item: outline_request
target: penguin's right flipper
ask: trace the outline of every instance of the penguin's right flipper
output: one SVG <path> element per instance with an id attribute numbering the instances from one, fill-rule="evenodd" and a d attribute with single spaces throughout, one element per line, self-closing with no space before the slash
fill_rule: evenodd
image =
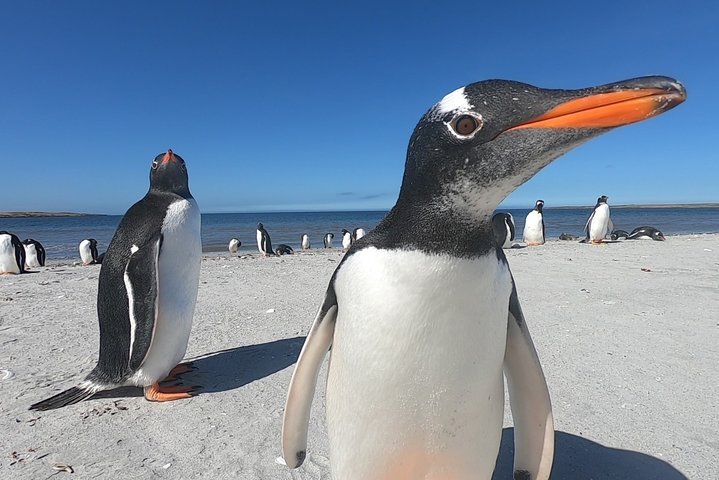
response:
<path id="1" fill-rule="evenodd" d="M 593 210 L 586 223 L 584 229 L 586 232 L 586 238 L 589 238 L 590 234 L 589 228 L 590 226 L 590 224 L 595 214 L 595 210 Z"/>
<path id="2" fill-rule="evenodd" d="M 311 406 L 317 382 L 319 371 L 325 356 L 332 344 L 338 307 L 335 292 L 331 281 L 326 293 L 323 303 L 316 317 L 300 353 L 289 387 L 283 421 L 282 436 L 282 449 L 285 462 L 291 468 L 297 468 L 302 464 L 306 456 L 307 433 Z"/>
<path id="3" fill-rule="evenodd" d="M 507 381 L 514 426 L 514 442 L 515 446 L 514 465 L 514 478 L 527 478 L 533 480 L 545 480 L 549 478 L 553 461 L 554 445 L 554 429 L 550 398 L 545 378 L 535 349 L 525 322 L 513 280 L 513 288 L 509 304 L 508 326 L 504 364 L 504 371 Z"/>
<path id="4" fill-rule="evenodd" d="M 157 305 L 158 295 L 158 266 L 162 240 L 162 235 L 158 234 L 150 239 L 147 243 L 134 250 L 126 266 L 124 274 L 124 281 L 128 297 L 131 338 L 129 361 L 130 370 L 134 372 L 141 366 L 150 348 L 155 329 L 158 310 Z"/>

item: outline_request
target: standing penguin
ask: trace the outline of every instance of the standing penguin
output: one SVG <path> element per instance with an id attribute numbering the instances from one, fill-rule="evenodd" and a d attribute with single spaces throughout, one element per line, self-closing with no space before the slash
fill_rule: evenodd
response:
<path id="1" fill-rule="evenodd" d="M 302 250 L 307 250 L 311 248 L 309 236 L 307 234 L 303 234 L 301 237 L 301 246 Z"/>
<path id="2" fill-rule="evenodd" d="M 585 226 L 586 236 L 586 240 L 591 242 L 593 244 L 598 244 L 602 243 L 608 232 L 610 217 L 610 210 L 607 202 L 609 197 L 603 195 L 597 199 L 597 202 Z"/>
<path id="3" fill-rule="evenodd" d="M 84 265 L 88 265 L 100 263 L 98 260 L 99 258 L 97 246 L 97 241 L 93 238 L 89 238 L 91 239 L 86 239 L 80 242 L 79 247 L 79 251 L 81 259 Z"/>
<path id="4" fill-rule="evenodd" d="M 241 246 L 241 244 L 240 240 L 236 238 L 232 238 L 229 243 L 228 245 L 228 249 L 231 255 L 232 254 L 237 254 Z"/>
<path id="5" fill-rule="evenodd" d="M 512 247 L 512 242 L 515 238 L 515 226 L 513 218 L 510 213 L 501 212 L 496 214 L 492 217 L 492 223 L 496 241 L 499 246 L 506 249 Z"/>
<path id="6" fill-rule="evenodd" d="M 289 388 L 283 424 L 283 457 L 289 467 L 298 467 L 305 459 L 310 406 L 323 358 L 331 346 L 327 380 L 326 409 L 332 478 L 346 480 L 430 479 L 485 480 L 492 476 L 501 438 L 504 400 L 503 369 L 507 379 L 514 424 L 515 479 L 546 480 L 550 475 L 553 453 L 553 422 L 547 385 L 522 312 L 508 262 L 494 241 L 491 217 L 500 201 L 566 151 L 614 127 L 643 120 L 675 106 L 686 98 L 683 86 L 667 77 L 647 77 L 583 90 L 547 90 L 516 82 L 493 80 L 472 84 L 454 91 L 430 109 L 420 121 L 410 139 L 403 181 L 396 205 L 369 235 L 351 247 L 330 279 L 323 302 L 303 346 Z"/>
<path id="7" fill-rule="evenodd" d="M 264 256 L 269 256 L 274 255 L 272 247 L 271 240 L 269 235 L 265 229 L 262 223 L 258 223 L 257 228 L 256 236 L 258 249 L 260 253 Z"/>
<path id="8" fill-rule="evenodd" d="M 4 231 L 0 231 L 0 275 L 11 274 L 21 274 L 25 272 L 26 253 L 23 245 L 20 241 L 17 235 Z"/>
<path id="9" fill-rule="evenodd" d="M 324 242 L 324 248 L 332 248 L 332 242 L 334 237 L 334 233 L 326 233 L 323 240 Z"/>
<path id="10" fill-rule="evenodd" d="M 342 246 L 344 250 L 348 250 L 353 242 L 352 235 L 348 230 L 344 229 L 342 229 Z"/>
<path id="11" fill-rule="evenodd" d="M 25 260 L 26 267 L 36 267 L 45 266 L 46 254 L 45 250 L 41 243 L 33 239 L 26 239 L 22 241 L 24 246 L 26 255 L 26 262 Z"/>
<path id="12" fill-rule="evenodd" d="M 193 319 L 198 287 L 201 256 L 200 211 L 189 190 L 186 166 L 182 158 L 169 150 L 154 159 L 150 173 L 150 188 L 147 194 L 125 213 L 106 252 L 99 276 L 97 306 L 100 330 L 100 351 L 97 365 L 79 385 L 31 406 L 30 410 L 47 410 L 79 402 L 99 391 L 126 385 L 143 386 L 145 399 L 152 401 L 167 401 L 191 397 L 196 387 L 180 386 L 162 386 L 159 382 L 169 376 L 173 378 L 192 369 L 189 364 L 179 364 L 185 353 Z"/>
<path id="13" fill-rule="evenodd" d="M 534 246 L 543 245 L 545 242 L 545 227 L 543 217 L 543 212 L 544 200 L 537 200 L 534 209 L 527 214 L 523 232 L 523 241 L 529 246 Z"/>
<path id="14" fill-rule="evenodd" d="M 365 229 L 361 228 L 355 228 L 352 233 L 352 242 L 354 242 L 360 239 L 366 235 Z"/>

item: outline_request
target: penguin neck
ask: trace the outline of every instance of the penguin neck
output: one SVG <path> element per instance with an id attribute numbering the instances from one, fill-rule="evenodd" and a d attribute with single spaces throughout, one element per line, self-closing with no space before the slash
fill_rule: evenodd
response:
<path id="1" fill-rule="evenodd" d="M 445 254 L 462 258 L 473 258 L 496 252 L 496 242 L 493 231 L 491 219 L 493 209 L 468 215 L 462 208 L 451 208 L 443 198 L 433 202 L 417 201 L 400 196 L 398 202 L 374 230 L 375 243 L 381 248 L 395 248 L 424 251 L 428 253 Z"/>
<path id="2" fill-rule="evenodd" d="M 155 187 L 151 186 L 149 192 L 151 193 L 165 195 L 176 195 L 181 197 L 187 200 L 193 198 L 187 186 L 175 187 L 171 188 L 171 189 Z"/>

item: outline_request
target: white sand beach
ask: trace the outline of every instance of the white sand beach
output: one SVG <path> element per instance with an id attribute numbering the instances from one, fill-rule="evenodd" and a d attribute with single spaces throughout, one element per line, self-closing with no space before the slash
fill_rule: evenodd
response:
<path id="1" fill-rule="evenodd" d="M 183 377 L 186 383 L 202 385 L 205 389 L 193 399 L 158 404 L 145 401 L 139 388 L 119 389 L 72 406 L 48 412 L 29 412 L 29 405 L 75 384 L 94 367 L 98 348 L 98 330 L 95 307 L 99 267 L 56 262 L 27 275 L 0 277 L 0 479 L 145 479 L 329 479 L 329 458 L 324 409 L 324 371 L 315 399 L 310 428 L 308 458 L 302 468 L 292 471 L 278 463 L 282 414 L 291 371 L 333 271 L 343 256 L 340 250 L 316 250 L 278 258 L 209 256 L 203 258 L 197 308 L 187 355 L 199 369 Z M 554 240 L 541 247 L 506 250 L 518 287 L 519 295 L 551 391 L 557 435 L 552 479 L 590 480 L 614 479 L 657 480 L 719 478 L 719 234 L 668 237 L 667 242 L 627 241 L 595 246 Z M 503 438 L 495 479 L 511 479 L 512 418 L 507 405 Z M 74 473 L 59 471 L 69 465 Z"/>

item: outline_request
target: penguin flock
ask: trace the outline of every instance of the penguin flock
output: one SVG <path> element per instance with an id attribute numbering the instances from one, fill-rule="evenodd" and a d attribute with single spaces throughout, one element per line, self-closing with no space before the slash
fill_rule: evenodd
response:
<path id="1" fill-rule="evenodd" d="M 656 227 L 646 226 L 637 227 L 631 233 L 615 228 L 611 219 L 607 195 L 602 195 L 598 199 L 584 227 L 585 237 L 580 240 L 578 236 L 565 233 L 560 234 L 558 239 L 567 241 L 578 240 L 582 243 L 602 244 L 608 238 L 613 241 L 625 239 L 631 240 L 638 239 L 649 239 L 659 241 L 666 240 L 665 236 Z M 534 209 L 527 214 L 525 221 L 523 233 L 523 242 L 528 246 L 536 246 L 546 244 L 544 213 L 544 200 L 537 200 Z M 515 226 L 513 216 L 506 212 L 497 212 L 492 218 L 492 224 L 496 242 L 501 248 L 508 249 L 521 245 L 515 242 Z"/>
<path id="2" fill-rule="evenodd" d="M 257 248 L 259 253 L 263 256 L 286 255 L 293 254 L 294 250 L 291 246 L 284 244 L 279 244 L 273 249 L 270 235 L 265 228 L 263 223 L 258 223 L 256 233 Z M 342 244 L 345 251 L 355 242 L 367 234 L 363 228 L 357 228 L 351 233 L 343 228 L 343 240 Z M 300 237 L 300 248 L 304 251 L 312 249 L 309 234 L 302 234 Z M 230 254 L 238 254 L 241 243 L 238 239 L 232 238 L 228 246 L 228 250 Z M 329 249 L 333 248 L 334 233 L 328 232 L 323 237 L 323 245 L 325 249 Z"/>
<path id="3" fill-rule="evenodd" d="M 576 146 L 614 128 L 656 116 L 685 101 L 685 88 L 669 77 L 644 77 L 578 90 L 544 89 L 513 81 L 491 80 L 469 84 L 446 95 L 421 117 L 410 138 L 399 196 L 393 208 L 372 232 L 342 230 L 342 247 L 348 249 L 328 282 L 323 299 L 300 353 L 288 388 L 281 435 L 284 463 L 297 469 L 307 457 L 310 410 L 324 357 L 330 352 L 326 386 L 326 410 L 332 478 L 346 480 L 435 478 L 491 479 L 502 435 L 505 377 L 514 423 L 514 480 L 548 480 L 554 451 L 554 423 L 547 383 L 524 316 L 510 266 L 501 247 L 515 235 L 512 216 L 492 216 L 503 199 L 553 161 Z M 45 411 L 78 402 L 97 392 L 123 385 L 141 386 L 148 401 L 167 401 L 193 397 L 198 387 L 167 384 L 195 367 L 183 363 L 197 296 L 201 254 L 199 207 L 190 193 L 185 161 L 169 150 L 152 161 L 149 192 L 125 213 L 101 263 L 97 298 L 100 344 L 98 363 L 82 382 L 29 408 Z M 524 231 L 526 242 L 544 243 L 543 202 L 538 200 Z M 590 241 L 608 227 L 608 215 L 596 210 L 585 227 Z M 269 234 L 261 223 L 257 225 L 257 246 L 262 255 L 274 254 Z M 16 237 L 2 232 L 0 239 L 1 260 L 18 250 Z M 331 245 L 332 236 L 325 235 L 324 244 Z M 651 230 L 636 232 L 651 237 Z"/>

